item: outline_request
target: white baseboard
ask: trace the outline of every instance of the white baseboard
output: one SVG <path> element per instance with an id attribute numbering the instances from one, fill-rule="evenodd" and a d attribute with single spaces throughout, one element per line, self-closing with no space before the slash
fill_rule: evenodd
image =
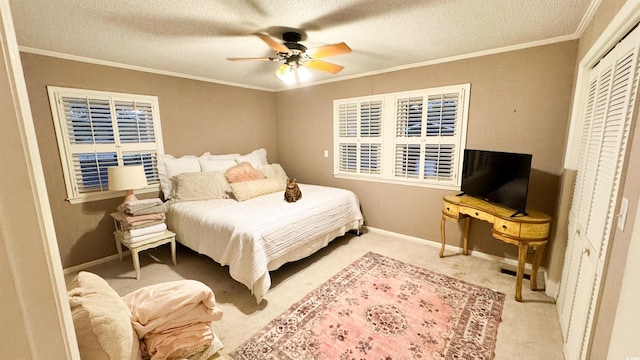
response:
<path id="1" fill-rule="evenodd" d="M 431 246 L 440 249 L 441 247 L 441 242 L 411 236 L 380 229 L 374 227 L 366 226 L 366 229 L 374 233 L 378 233 L 393 236 Z M 514 259 L 505 258 L 476 251 L 469 250 L 469 255 L 497 262 L 504 264 L 501 266 L 509 269 L 517 267 L 518 261 Z M 546 284 L 546 269 L 543 267 L 539 267 L 538 272 L 538 279 L 544 279 Z M 444 249 L 455 252 L 461 252 L 463 248 L 447 244 Z M 531 264 L 525 263 L 525 273 L 530 273 L 532 268 Z"/>
<path id="2" fill-rule="evenodd" d="M 551 297 L 557 301 L 560 289 L 559 282 L 549 280 L 547 272 L 545 272 L 545 294 L 550 297 Z"/>
<path id="3" fill-rule="evenodd" d="M 78 272 L 94 266 L 108 262 L 119 258 L 119 254 L 115 254 L 109 256 L 88 262 L 63 269 L 63 273 L 66 275 L 72 273 Z M 128 250 L 122 252 L 124 258 L 132 253 Z"/>

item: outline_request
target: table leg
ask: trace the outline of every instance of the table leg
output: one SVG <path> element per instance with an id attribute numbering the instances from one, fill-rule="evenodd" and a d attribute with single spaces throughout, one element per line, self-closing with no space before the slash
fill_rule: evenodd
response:
<path id="1" fill-rule="evenodd" d="M 464 255 L 468 255 L 468 240 L 469 234 L 470 218 L 468 217 L 464 220 L 463 231 L 463 253 Z"/>
<path id="2" fill-rule="evenodd" d="M 171 252 L 173 264 L 175 265 L 177 264 L 176 259 L 176 249 L 175 236 L 171 241 L 170 246 L 171 244 Z"/>
<path id="3" fill-rule="evenodd" d="M 114 236 L 118 253 L 120 262 L 121 261 L 123 261 L 122 245 L 117 237 L 118 236 Z"/>
<path id="4" fill-rule="evenodd" d="M 136 280 L 139 280 L 140 278 L 140 270 L 139 255 L 137 250 L 135 249 L 131 249 L 132 258 L 134 267 L 136 274 Z"/>
<path id="5" fill-rule="evenodd" d="M 443 258 L 444 254 L 445 246 L 445 225 L 446 219 L 444 213 L 441 218 L 440 226 L 441 234 L 441 243 L 442 241 L 441 249 L 439 255 L 440 258 Z"/>
<path id="6" fill-rule="evenodd" d="M 516 278 L 516 282 L 515 301 L 522 301 L 522 285 L 525 265 L 526 261 L 526 256 L 528 248 L 528 244 L 524 241 L 520 241 L 518 247 L 518 262 Z"/>
<path id="7" fill-rule="evenodd" d="M 545 244 L 540 244 L 542 245 L 537 245 L 535 248 L 536 250 L 532 266 L 532 271 L 530 279 L 530 284 L 531 290 L 537 290 L 537 279 L 538 269 L 540 265 L 544 252 L 545 248 Z"/>

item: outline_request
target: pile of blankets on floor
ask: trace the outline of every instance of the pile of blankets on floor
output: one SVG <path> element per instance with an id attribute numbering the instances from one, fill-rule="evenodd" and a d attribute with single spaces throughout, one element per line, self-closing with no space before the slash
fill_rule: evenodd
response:
<path id="1" fill-rule="evenodd" d="M 125 241 L 134 242 L 151 238 L 163 233 L 167 228 L 165 221 L 167 208 L 160 198 L 150 199 L 138 200 L 125 203 L 121 210 L 111 215 L 120 222 L 123 235 Z"/>
<path id="2" fill-rule="evenodd" d="M 207 359 L 221 348 L 222 344 L 212 329 L 212 322 L 222 319 L 223 312 L 216 306 L 215 297 L 211 289 L 203 283 L 193 280 L 179 280 L 145 287 L 124 296 L 123 299 L 132 312 L 131 322 L 143 346 L 143 358 L 151 358 L 151 360 L 180 359 Z"/>

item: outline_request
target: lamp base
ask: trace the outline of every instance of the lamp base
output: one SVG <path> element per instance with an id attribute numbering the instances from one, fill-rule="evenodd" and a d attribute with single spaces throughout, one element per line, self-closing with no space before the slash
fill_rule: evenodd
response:
<path id="1" fill-rule="evenodd" d="M 126 204 L 133 201 L 137 201 L 138 200 L 133 191 L 134 190 L 127 190 L 127 192 L 123 201 L 117 208 L 117 210 L 121 212 L 124 211 L 125 207 Z"/>

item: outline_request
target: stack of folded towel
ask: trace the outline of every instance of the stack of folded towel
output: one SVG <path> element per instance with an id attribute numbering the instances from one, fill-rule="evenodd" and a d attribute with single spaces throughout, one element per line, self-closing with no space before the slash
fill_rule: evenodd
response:
<path id="1" fill-rule="evenodd" d="M 166 207 L 162 200 L 157 199 L 149 199 L 132 201 L 124 204 L 123 210 L 112 214 L 117 221 L 121 224 L 121 229 L 125 241 L 132 242 L 148 239 L 163 233 L 167 228 L 165 223 L 166 215 Z"/>

